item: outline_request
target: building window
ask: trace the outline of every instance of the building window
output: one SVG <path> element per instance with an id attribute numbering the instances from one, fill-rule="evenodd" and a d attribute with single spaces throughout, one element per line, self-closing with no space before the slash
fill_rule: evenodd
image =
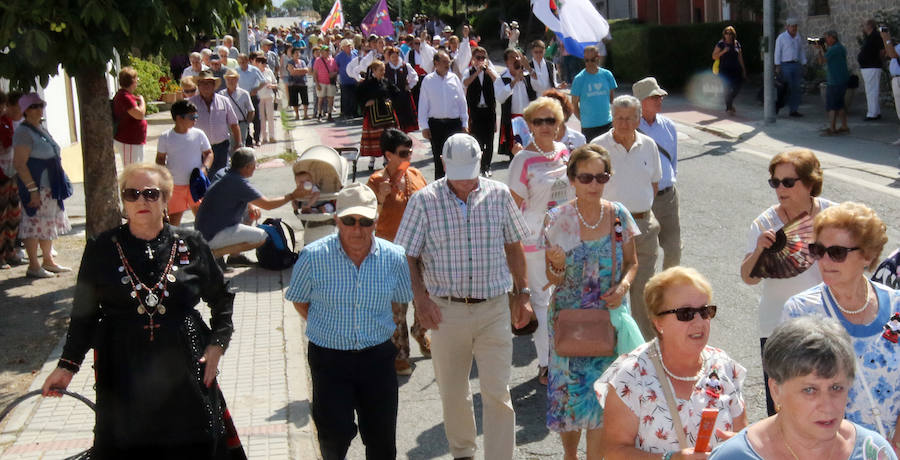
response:
<path id="1" fill-rule="evenodd" d="M 809 16 L 824 15 L 829 15 L 830 11 L 829 7 L 828 0 L 810 0 L 809 5 Z"/>

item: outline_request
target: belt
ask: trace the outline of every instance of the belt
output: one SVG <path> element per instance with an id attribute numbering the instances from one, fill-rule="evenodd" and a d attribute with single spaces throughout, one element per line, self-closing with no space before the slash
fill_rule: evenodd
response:
<path id="1" fill-rule="evenodd" d="M 636 212 L 638 213 L 633 212 L 631 213 L 632 217 L 636 220 L 640 220 L 645 218 L 649 216 L 650 212 L 651 211 L 646 211 L 642 212 Z"/>
<path id="2" fill-rule="evenodd" d="M 432 121 L 439 122 L 448 122 L 459 121 L 462 119 L 460 118 L 435 118 L 432 117 L 428 118 L 430 124 Z"/>
<path id="3" fill-rule="evenodd" d="M 656 196 L 660 196 L 668 192 L 673 190 L 674 186 L 670 186 L 663 189 L 657 191 Z"/>
<path id="4" fill-rule="evenodd" d="M 793 60 L 791 61 L 783 61 L 782 64 L 793 63 L 797 63 L 800 61 Z"/>
<path id="5" fill-rule="evenodd" d="M 478 298 L 472 298 L 466 297 L 462 298 L 456 297 L 447 297 L 451 302 L 468 304 L 472 304 L 481 303 L 487 300 L 486 299 Z"/>

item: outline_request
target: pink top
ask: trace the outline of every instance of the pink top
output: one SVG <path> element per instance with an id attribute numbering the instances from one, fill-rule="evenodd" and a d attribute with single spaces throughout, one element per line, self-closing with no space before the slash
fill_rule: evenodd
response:
<path id="1" fill-rule="evenodd" d="M 338 72 L 338 66 L 336 61 L 332 56 L 327 58 L 322 58 L 316 59 L 314 66 L 315 80 L 317 84 L 331 84 L 329 72 Z"/>

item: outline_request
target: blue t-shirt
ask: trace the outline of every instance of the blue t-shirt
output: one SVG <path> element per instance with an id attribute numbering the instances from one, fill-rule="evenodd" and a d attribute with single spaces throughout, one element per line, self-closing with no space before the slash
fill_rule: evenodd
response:
<path id="1" fill-rule="evenodd" d="M 345 71 L 348 64 L 350 62 L 357 57 L 357 50 L 352 50 L 349 55 L 343 51 L 339 52 L 335 57 L 339 71 L 339 81 L 340 85 L 353 85 L 357 83 L 356 80 L 348 76 Z"/>
<path id="2" fill-rule="evenodd" d="M 827 72 L 827 83 L 830 85 L 846 85 L 849 79 L 849 72 L 847 64 L 846 49 L 840 42 L 836 42 L 835 44 L 829 47 L 825 53 Z"/>
<path id="3" fill-rule="evenodd" d="M 247 204 L 263 196 L 250 182 L 236 171 L 230 171 L 211 185 L 201 203 L 196 216 L 195 227 L 208 242 L 218 233 L 224 229 L 241 223 Z"/>
<path id="4" fill-rule="evenodd" d="M 898 460 L 890 445 L 880 434 L 854 423 L 856 434 L 855 444 L 848 460 L 867 460 L 872 458 L 883 458 L 891 460 Z M 751 446 L 747 437 L 747 427 L 732 438 L 716 447 L 710 455 L 709 460 L 737 460 L 741 459 L 764 460 Z M 877 454 L 884 454 L 882 457 Z"/>
<path id="5" fill-rule="evenodd" d="M 610 92 L 616 88 L 617 84 L 611 72 L 603 68 L 599 68 L 597 74 L 592 74 L 584 70 L 578 73 L 574 79 L 571 88 L 571 95 L 581 98 L 579 104 L 582 128 L 598 127 L 611 123 L 612 119 L 610 107 Z"/>
<path id="6" fill-rule="evenodd" d="M 266 81 L 259 68 L 249 64 L 247 70 L 243 70 L 239 67 L 236 69 L 239 75 L 238 86 L 242 89 L 249 92 L 257 87 Z"/>

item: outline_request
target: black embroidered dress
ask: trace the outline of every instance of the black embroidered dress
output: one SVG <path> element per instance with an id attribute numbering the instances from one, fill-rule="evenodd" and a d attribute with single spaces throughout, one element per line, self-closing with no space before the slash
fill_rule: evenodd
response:
<path id="1" fill-rule="evenodd" d="M 138 239 L 124 225 L 103 233 L 85 248 L 76 286 L 71 320 L 62 358 L 81 364 L 88 349 L 94 348 L 97 403 L 93 458 L 118 458 L 138 452 L 140 456 L 208 458 L 246 458 L 238 440 L 217 383 L 208 388 L 202 382 L 205 364 L 198 362 L 208 344 L 228 345 L 233 330 L 232 317 L 234 294 L 229 293 L 222 272 L 199 233 L 165 225 L 159 236 L 149 241 Z M 176 252 L 166 296 L 159 292 L 159 304 L 165 307 L 164 315 L 158 307 L 151 327 L 149 314 L 137 312 L 139 304 L 116 247 L 116 240 L 141 283 L 153 287 L 164 273 L 174 247 Z M 211 330 L 195 308 L 202 298 L 212 311 Z M 135 292 L 143 300 L 149 291 L 143 289 Z"/>

